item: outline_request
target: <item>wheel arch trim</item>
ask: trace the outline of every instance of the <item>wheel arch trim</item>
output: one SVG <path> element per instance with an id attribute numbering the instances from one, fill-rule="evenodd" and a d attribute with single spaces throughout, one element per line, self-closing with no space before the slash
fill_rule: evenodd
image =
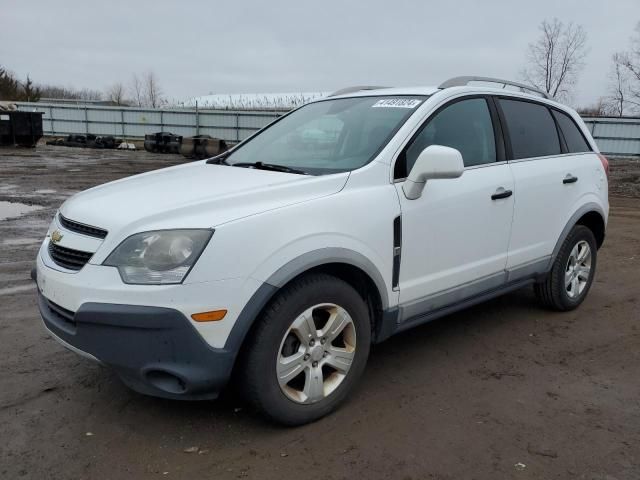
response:
<path id="1" fill-rule="evenodd" d="M 554 262 L 563 243 L 573 228 L 583 216 L 591 212 L 595 212 L 600 215 L 606 228 L 606 216 L 602 207 L 598 204 L 594 202 L 590 202 L 583 205 L 572 214 L 561 233 L 556 243 L 547 268 L 550 269 Z"/>
<path id="2" fill-rule="evenodd" d="M 369 276 L 378 289 L 383 308 L 388 308 L 389 302 L 387 286 L 381 273 L 374 263 L 362 254 L 350 249 L 335 247 L 328 247 L 308 252 L 290 261 L 281 267 L 270 276 L 266 281 L 266 283 L 278 288 L 282 287 L 295 277 L 315 267 L 327 264 L 340 263 L 351 265 L 361 270 Z"/>
<path id="3" fill-rule="evenodd" d="M 226 340 L 224 349 L 239 352 L 246 337 L 258 315 L 280 288 L 284 287 L 288 282 L 300 275 L 316 267 L 329 264 L 347 264 L 362 270 L 372 280 L 378 291 L 382 305 L 382 310 L 389 309 L 389 300 L 387 288 L 384 278 L 377 267 L 363 255 L 353 250 L 336 247 L 328 247 L 311 251 L 293 259 L 276 270 L 257 290 L 243 308 Z"/>

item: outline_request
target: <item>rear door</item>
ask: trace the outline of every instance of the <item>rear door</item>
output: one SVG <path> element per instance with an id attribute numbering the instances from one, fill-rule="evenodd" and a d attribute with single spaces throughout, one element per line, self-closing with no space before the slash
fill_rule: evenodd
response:
<path id="1" fill-rule="evenodd" d="M 515 205 L 507 265 L 507 270 L 544 266 L 548 260 L 562 231 L 583 195 L 592 183 L 592 166 L 584 151 L 589 152 L 589 146 L 571 118 L 564 113 L 538 102 L 513 98 L 501 98 L 497 101 L 506 135 L 507 152 L 515 183 Z"/>

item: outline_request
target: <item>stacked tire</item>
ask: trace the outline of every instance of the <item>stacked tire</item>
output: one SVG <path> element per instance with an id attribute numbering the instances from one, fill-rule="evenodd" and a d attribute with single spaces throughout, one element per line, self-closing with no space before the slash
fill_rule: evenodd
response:
<path id="1" fill-rule="evenodd" d="M 144 145 L 144 149 L 149 152 L 156 153 L 180 153 L 181 146 L 183 138 L 182 136 L 176 135 L 170 132 L 157 132 L 157 133 L 145 135 Z"/>
<path id="2" fill-rule="evenodd" d="M 215 138 L 208 135 L 200 135 L 198 136 L 183 138 L 180 153 L 187 158 L 202 159 L 209 158 L 220 154 L 224 152 L 228 149 L 228 146 L 224 140 Z"/>
<path id="3" fill-rule="evenodd" d="M 51 145 L 84 148 L 107 149 L 113 149 L 117 147 L 117 142 L 114 136 L 98 136 L 91 134 L 86 135 L 72 134 L 64 138 L 60 138 L 52 140 L 46 142 L 47 145 Z"/>

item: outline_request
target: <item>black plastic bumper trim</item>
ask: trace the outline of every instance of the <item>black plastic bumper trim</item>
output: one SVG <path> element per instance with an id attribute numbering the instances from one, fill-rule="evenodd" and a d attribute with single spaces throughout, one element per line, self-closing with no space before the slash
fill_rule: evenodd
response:
<path id="1" fill-rule="evenodd" d="M 84 303 L 72 318 L 76 328 L 71 329 L 62 320 L 58 312 L 51 308 L 47 299 L 38 291 L 38 302 L 41 315 L 47 328 L 64 342 L 95 357 L 103 363 L 113 368 L 120 377 L 130 388 L 144 394 L 175 399 L 202 399 L 215 398 L 229 380 L 237 352 L 233 350 L 214 348 L 208 345 L 185 316 L 174 309 L 144 306 L 97 303 Z"/>

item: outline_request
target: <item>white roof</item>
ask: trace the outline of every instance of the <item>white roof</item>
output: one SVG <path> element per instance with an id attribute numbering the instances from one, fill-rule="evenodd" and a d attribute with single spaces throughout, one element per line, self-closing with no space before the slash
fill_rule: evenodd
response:
<path id="1" fill-rule="evenodd" d="M 283 92 L 279 93 L 252 93 L 218 94 L 205 95 L 189 99 L 182 103 L 184 107 L 196 107 L 196 101 L 199 108 L 223 109 L 289 109 L 328 96 L 332 92 Z M 384 88 L 373 90 L 356 91 L 342 96 L 348 97 L 374 95 L 431 95 L 437 91 L 438 87 L 403 87 L 399 88 Z"/>
<path id="2" fill-rule="evenodd" d="M 291 109 L 307 103 L 327 97 L 331 92 L 285 92 L 281 93 L 252 93 L 207 95 L 193 98 L 184 102 L 183 107 L 195 107 L 197 101 L 198 108 L 223 109 L 261 109 L 265 110 L 272 109 Z M 431 96 L 438 92 L 446 91 L 451 93 L 458 92 L 498 94 L 506 94 L 519 97 L 530 98 L 565 107 L 552 99 L 545 99 L 534 93 L 524 92 L 517 88 L 510 87 L 504 88 L 498 88 L 494 86 L 478 85 L 468 85 L 466 86 L 455 86 L 444 89 L 434 86 L 394 87 L 357 90 L 332 97 L 337 98 L 357 97 L 383 95 L 388 96 L 405 96 L 409 95 Z"/>
<path id="3" fill-rule="evenodd" d="M 196 107 L 196 101 L 199 108 L 223 109 L 290 109 L 319 98 L 327 96 L 330 92 L 284 92 L 282 93 L 247 93 L 225 94 L 214 94 L 201 96 L 192 98 L 184 102 L 182 106 L 189 107 Z"/>
<path id="4" fill-rule="evenodd" d="M 367 90 L 361 90 L 352 92 L 342 95 L 338 95 L 334 98 L 343 97 L 366 96 L 381 95 L 387 95 L 392 96 L 396 95 L 400 96 L 413 95 L 432 95 L 440 90 L 436 87 L 430 86 L 418 86 L 416 87 L 396 87 L 382 88 Z"/>

